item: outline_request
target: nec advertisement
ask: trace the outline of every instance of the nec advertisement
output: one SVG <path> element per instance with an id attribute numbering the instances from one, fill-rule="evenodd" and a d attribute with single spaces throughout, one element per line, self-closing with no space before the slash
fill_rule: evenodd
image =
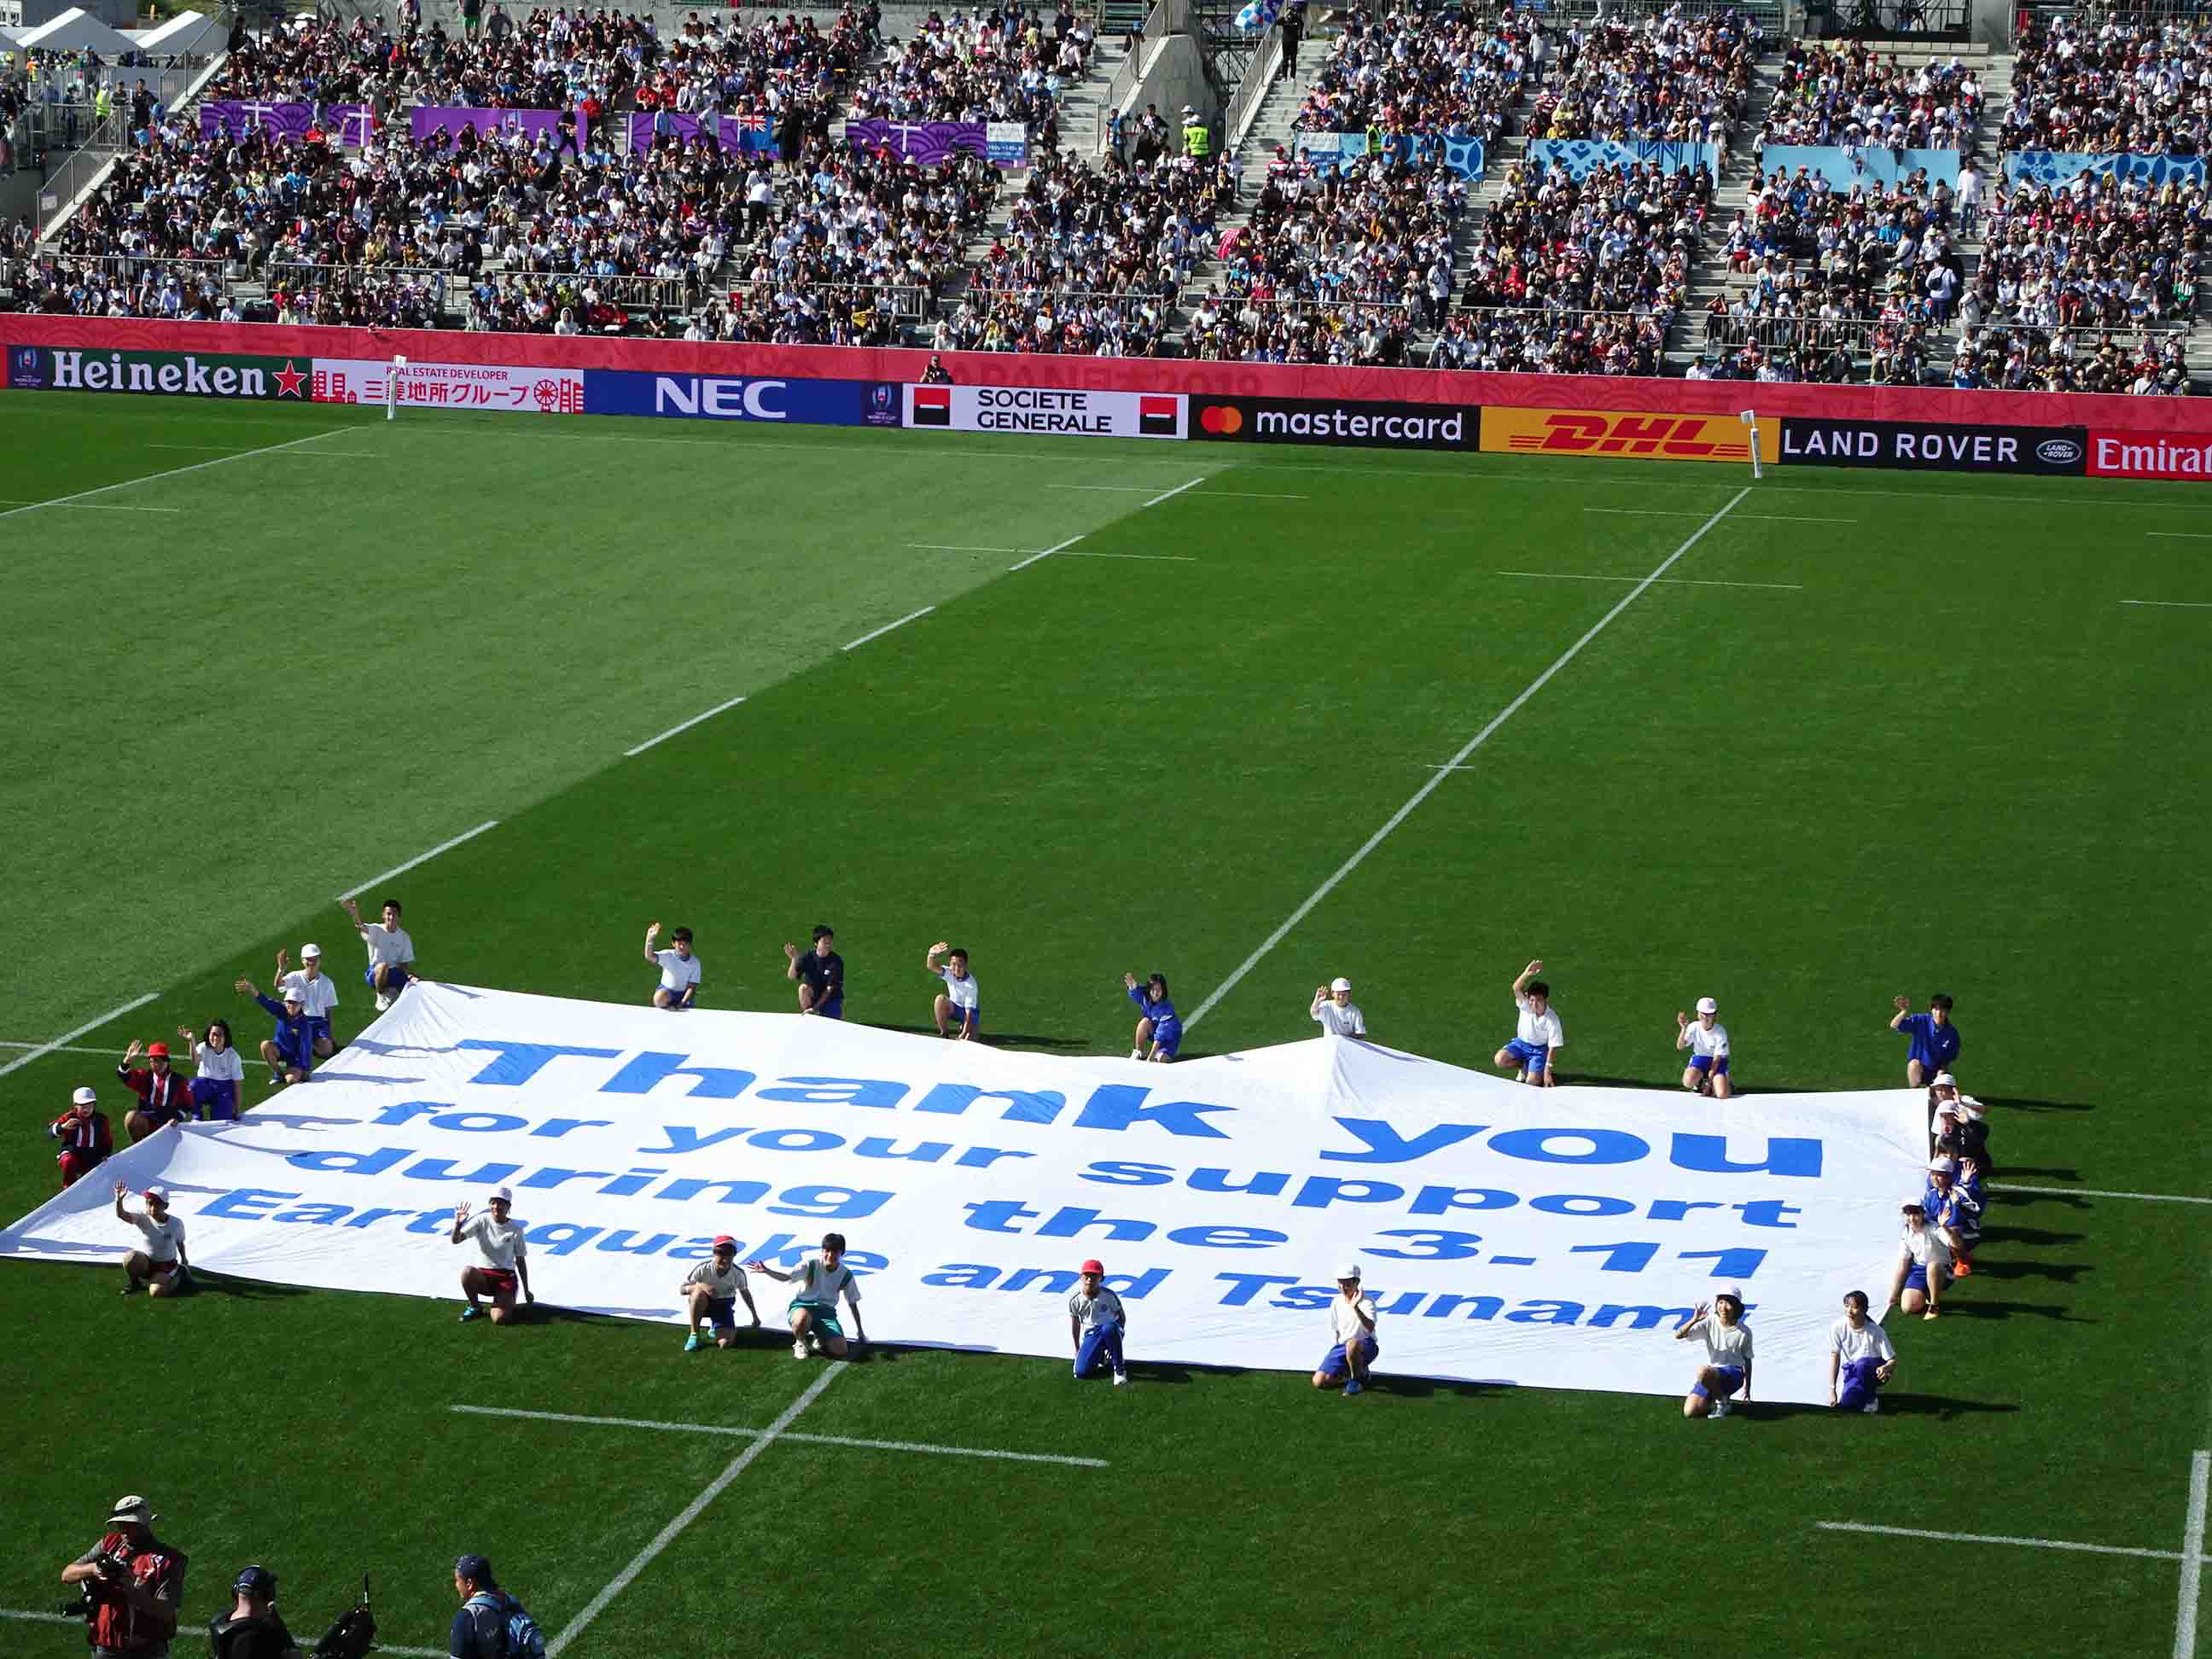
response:
<path id="1" fill-rule="evenodd" d="M 792 424 L 896 427 L 900 422 L 900 389 L 895 385 L 866 381 L 701 375 L 593 369 L 584 375 L 586 414 L 678 417 Z"/>

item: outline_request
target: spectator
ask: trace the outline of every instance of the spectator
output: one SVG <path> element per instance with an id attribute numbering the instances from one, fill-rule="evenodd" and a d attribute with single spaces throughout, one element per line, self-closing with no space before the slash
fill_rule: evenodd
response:
<path id="1" fill-rule="evenodd" d="M 1543 969 L 1541 960 L 1531 961 L 1513 983 L 1512 993 L 1517 1012 L 1516 1036 L 1497 1052 L 1492 1061 L 1497 1066 L 1516 1069 L 1516 1081 L 1544 1087 L 1555 1086 L 1553 1055 L 1564 1043 L 1564 1024 L 1551 1006 L 1549 984 L 1535 976 Z"/>
<path id="2" fill-rule="evenodd" d="M 1910 1000 L 1901 995 L 1895 999 L 1896 1013 L 1889 1024 L 1892 1030 L 1907 1036 L 1910 1041 L 1906 1072 L 1909 1086 L 1918 1088 L 1938 1072 L 1944 1071 L 1955 1061 L 1962 1046 L 1960 1034 L 1952 1021 L 1953 998 L 1939 993 L 1930 998 L 1929 1013 L 1911 1013 Z"/>
<path id="3" fill-rule="evenodd" d="M 1741 1391 L 1743 1404 L 1751 1402 L 1753 1364 L 1753 1335 L 1742 1322 L 1744 1308 L 1739 1294 L 1724 1291 L 1709 1304 L 1701 1304 L 1674 1334 L 1678 1340 L 1697 1336 L 1704 1340 L 1709 1358 L 1683 1401 L 1683 1416 L 1719 1418 L 1729 1415 L 1730 1398 Z"/>
<path id="4" fill-rule="evenodd" d="M 783 948 L 787 962 L 787 978 L 799 983 L 798 999 L 799 1013 L 842 1019 L 844 984 L 844 963 L 835 951 L 835 931 L 824 923 L 813 928 L 811 950 L 802 955 L 796 945 L 787 942 Z"/>
<path id="5" fill-rule="evenodd" d="M 711 1325 L 716 1346 L 727 1349 L 735 1346 L 738 1334 L 734 1320 L 735 1300 L 743 1298 L 751 1319 L 751 1328 L 759 1329 L 762 1322 L 751 1297 L 744 1270 L 736 1264 L 736 1241 L 726 1234 L 713 1239 L 709 1258 L 695 1265 L 678 1290 L 685 1299 L 690 1329 L 684 1351 L 693 1352 L 703 1346 L 702 1326 Z"/>
<path id="6" fill-rule="evenodd" d="M 228 1021 L 218 1019 L 210 1022 L 202 1036 L 196 1036 L 190 1027 L 179 1026 L 177 1032 L 193 1056 L 196 1073 L 189 1086 L 197 1120 L 235 1121 L 243 1110 L 244 1062 L 235 1049 Z"/>
<path id="7" fill-rule="evenodd" d="M 1104 1285 L 1103 1263 L 1094 1259 L 1082 1263 L 1079 1287 L 1071 1294 L 1068 1304 L 1073 1350 L 1073 1376 L 1080 1381 L 1097 1374 L 1102 1364 L 1110 1370 L 1115 1386 L 1123 1386 L 1129 1381 L 1123 1354 L 1127 1316 L 1119 1294 Z"/>
<path id="8" fill-rule="evenodd" d="M 1282 11 L 1278 26 L 1281 41 L 1281 55 L 1277 78 L 1294 80 L 1297 76 L 1299 46 L 1304 34 L 1305 0 L 1293 0 Z"/>
<path id="9" fill-rule="evenodd" d="M 969 952 L 940 941 L 930 947 L 925 957 L 925 969 L 943 984 L 933 1000 L 933 1016 L 939 1036 L 964 1041 L 975 1039 L 979 1030 L 980 1012 L 978 984 L 969 970 Z M 941 954 L 948 957 L 941 968 L 937 960 Z"/>
<path id="10" fill-rule="evenodd" d="M 168 1659 L 170 1642 L 176 1633 L 187 1559 L 155 1538 L 151 1523 L 158 1519 L 145 1498 L 132 1494 L 118 1499 L 111 1510 L 101 1540 L 62 1570 L 61 1583 L 78 1589 L 95 1604 L 85 1636 L 95 1659 L 126 1655 L 137 1659 Z"/>
<path id="11" fill-rule="evenodd" d="M 57 1157 L 61 1188 L 64 1190 L 113 1154 L 112 1132 L 106 1116 L 97 1109 L 96 1091 L 83 1085 L 74 1091 L 70 1109 L 50 1124 L 49 1135 L 60 1145 Z"/>
<path id="12" fill-rule="evenodd" d="M 1153 972 L 1140 987 L 1133 973 L 1124 972 L 1125 992 L 1139 1010 L 1130 1059 L 1169 1063 L 1177 1058 L 1183 1025 L 1170 995 L 1168 982 L 1163 974 Z"/>
<path id="13" fill-rule="evenodd" d="M 252 998 L 277 1021 L 271 1036 L 260 1045 L 261 1060 L 270 1066 L 270 1085 L 272 1089 L 306 1081 L 311 1074 L 314 1058 L 308 1021 L 296 990 L 287 991 L 282 1000 L 262 995 L 249 979 L 240 977 L 234 988 Z"/>
<path id="14" fill-rule="evenodd" d="M 295 990 L 307 1018 L 313 1055 L 326 1059 L 336 1052 L 329 1013 L 339 1002 L 334 982 L 322 973 L 320 946 L 311 942 L 301 946 L 300 969 L 287 971 L 287 953 L 281 946 L 276 953 L 275 973 L 278 994 L 289 997 Z"/>
<path id="15" fill-rule="evenodd" d="M 660 981 L 652 997 L 653 1006 L 678 1011 L 693 1007 L 702 974 L 701 961 L 692 953 L 692 931 L 687 927 L 678 927 L 672 934 L 672 949 L 657 951 L 653 945 L 662 926 L 657 920 L 646 931 L 643 952 L 646 960 L 659 969 Z"/>
<path id="16" fill-rule="evenodd" d="M 1706 996 L 1697 1000 L 1695 1021 L 1678 1010 L 1678 1036 L 1675 1048 L 1691 1050 L 1682 1079 L 1683 1088 L 1724 1100 L 1733 1092 L 1729 1075 L 1729 1041 L 1726 1028 L 1717 1022 L 1717 1000 Z"/>
<path id="17" fill-rule="evenodd" d="M 1823 43 L 1791 40 L 1785 50 L 1777 91 L 1760 132 L 1760 144 L 1860 147 L 1870 143 L 1891 149 L 1972 150 L 1983 95 L 1978 80 L 1955 55 L 1947 66 L 1929 63 L 1908 70 L 1894 59 L 1880 60 L 1863 40 Z"/>
<path id="18" fill-rule="evenodd" d="M 843 1358 L 852 1345 L 865 1344 L 857 1281 L 843 1261 L 847 1241 L 841 1232 L 825 1234 L 819 1255 L 805 1257 L 794 1273 L 784 1273 L 759 1259 L 747 1264 L 749 1269 L 795 1286 L 788 1309 L 788 1322 L 793 1336 L 793 1354 L 798 1359 L 825 1352 L 833 1358 Z M 837 1316 L 836 1303 L 842 1294 L 854 1322 L 849 1345 Z"/>
<path id="19" fill-rule="evenodd" d="M 127 1283 L 120 1293 L 127 1297 L 143 1285 L 153 1297 L 174 1296 L 189 1286 L 189 1268 L 184 1222 L 171 1212 L 166 1187 L 151 1185 L 143 1192 L 143 1209 L 136 1214 L 126 1208 L 125 1200 L 129 1189 L 125 1182 L 117 1182 L 114 1187 L 114 1212 L 118 1219 L 137 1228 L 143 1240 L 143 1248 L 129 1254 L 124 1264 Z"/>
<path id="20" fill-rule="evenodd" d="M 521 1602 L 499 1587 L 488 1558 L 471 1553 L 458 1558 L 454 1571 L 454 1588 L 462 1602 L 449 1631 L 448 1650 L 453 1659 L 507 1659 L 528 1653 L 543 1644 L 542 1633 Z"/>
<path id="21" fill-rule="evenodd" d="M 1364 1039 L 1368 1036 L 1362 1009 L 1351 1001 L 1352 983 L 1348 979 L 1339 975 L 1326 987 L 1316 989 L 1310 1010 L 1310 1018 L 1322 1027 L 1323 1034 Z"/>
<path id="22" fill-rule="evenodd" d="M 167 1044 L 157 1042 L 150 1045 L 133 1039 L 116 1070 L 117 1078 L 138 1097 L 139 1105 L 126 1115 L 125 1127 L 134 1144 L 174 1121 L 198 1116 L 188 1083 L 173 1070 Z M 147 1066 L 142 1069 L 131 1064 L 143 1052 L 147 1057 Z"/>
<path id="23" fill-rule="evenodd" d="M 278 1583 L 276 1573 L 258 1565 L 243 1568 L 232 1585 L 234 1599 L 231 1612 L 209 1622 L 209 1637 L 211 1659 L 301 1659 L 301 1650 L 275 1607 Z"/>
<path id="24" fill-rule="evenodd" d="M 1337 1275 L 1339 1294 L 1331 1303 L 1332 1345 L 1311 1377 L 1316 1389 L 1341 1386 L 1346 1398 L 1363 1392 L 1370 1380 L 1371 1365 L 1379 1356 L 1376 1302 L 1362 1288 L 1360 1267 L 1352 1262 Z"/>
<path id="25" fill-rule="evenodd" d="M 2108 16 L 2099 19 L 2069 16 L 2030 22 L 2018 35 L 2012 75 L 2012 100 L 1998 131 L 2001 149 L 2195 155 L 2212 147 L 2212 136 L 2200 91 L 2212 69 L 2212 25 L 2203 21 Z"/>
<path id="26" fill-rule="evenodd" d="M 363 979 L 376 990 L 375 1010 L 385 1012 L 417 973 L 412 939 L 401 926 L 402 905 L 396 898 L 386 898 L 381 908 L 380 921 L 373 925 L 361 922 L 356 901 L 349 897 L 340 903 L 367 946 L 368 962 Z"/>
<path id="27" fill-rule="evenodd" d="M 534 1293 L 530 1286 L 526 1257 L 526 1224 L 511 1217 L 511 1190 L 501 1185 L 489 1194 L 484 1212 L 471 1218 L 471 1206 L 465 1200 L 456 1208 L 449 1242 L 456 1245 L 472 1240 L 477 1248 L 481 1261 L 462 1271 L 460 1285 L 467 1301 L 459 1322 L 469 1322 L 485 1312 L 478 1298 L 490 1299 L 489 1317 L 495 1326 L 509 1322 L 516 1318 L 518 1287 L 524 1305 L 534 1305 Z"/>
<path id="28" fill-rule="evenodd" d="M 1941 1296 L 1948 1281 L 1951 1259 L 1948 1248 L 1929 1224 L 1926 1211 L 1920 1203 L 1903 1206 L 1904 1224 L 1894 1273 L 1880 1322 L 1885 1322 L 1891 1307 L 1899 1305 L 1907 1316 L 1921 1312 L 1929 1320 L 1939 1317 Z"/>
<path id="29" fill-rule="evenodd" d="M 1863 1292 L 1853 1290 L 1843 1298 L 1844 1314 L 1832 1326 L 1829 1341 L 1829 1394 L 1831 1408 L 1874 1414 L 1879 1413 L 1878 1389 L 1890 1379 L 1896 1364 L 1895 1351 L 1881 1326 L 1868 1317 L 1869 1299 Z"/>

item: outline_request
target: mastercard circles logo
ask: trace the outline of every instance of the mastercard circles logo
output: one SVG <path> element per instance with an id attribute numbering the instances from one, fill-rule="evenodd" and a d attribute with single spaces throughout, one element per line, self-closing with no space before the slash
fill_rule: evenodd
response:
<path id="1" fill-rule="evenodd" d="M 1223 435 L 1232 434 L 1241 430 L 1245 423 L 1241 410 L 1229 406 L 1209 405 L 1202 410 L 1200 416 L 1200 428 L 1206 432 Z"/>

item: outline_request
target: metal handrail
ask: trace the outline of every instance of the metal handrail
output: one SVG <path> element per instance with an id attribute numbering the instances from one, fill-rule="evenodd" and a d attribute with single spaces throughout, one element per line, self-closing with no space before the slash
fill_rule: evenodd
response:
<path id="1" fill-rule="evenodd" d="M 1224 117 L 1224 148 L 1233 155 L 1240 147 L 1274 80 L 1284 55 L 1284 42 L 1279 22 L 1269 25 L 1230 102 Z"/>
<path id="2" fill-rule="evenodd" d="M 1155 0 L 1140 27 L 1139 48 L 1124 60 L 1094 110 L 1093 154 L 1102 154 L 1107 148 L 1111 114 L 1133 96 L 1141 81 L 1148 46 L 1169 35 L 1188 29 L 1191 0 Z"/>

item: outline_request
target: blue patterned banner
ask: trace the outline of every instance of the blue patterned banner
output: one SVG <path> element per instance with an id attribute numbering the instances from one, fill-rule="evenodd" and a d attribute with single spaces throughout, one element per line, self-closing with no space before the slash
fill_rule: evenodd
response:
<path id="1" fill-rule="evenodd" d="M 1846 191 L 1857 185 L 1887 187 L 1909 178 L 1917 171 L 1924 169 L 1930 185 L 1939 182 L 1956 189 L 1961 157 L 1955 150 L 1909 149 L 1899 152 L 1877 145 L 1863 147 L 1855 156 L 1841 146 L 1767 145 L 1761 153 L 1760 164 L 1768 173 L 1780 167 L 1793 176 L 1801 167 L 1826 179 L 1838 190 Z"/>
<path id="2" fill-rule="evenodd" d="M 1442 165 L 1465 179 L 1479 179 L 1485 167 L 1486 146 L 1480 138 L 1425 135 L 1384 135 L 1381 142 L 1399 161 L 1430 165 Z M 1368 134 L 1362 132 L 1297 132 L 1292 138 L 1297 155 L 1319 167 L 1355 160 L 1368 155 L 1372 146 Z"/>
<path id="3" fill-rule="evenodd" d="M 2201 185 L 2206 178 L 2206 163 L 2202 156 L 2024 151 L 2004 156 L 2004 174 L 2009 181 L 2050 186 L 2063 184 L 2083 173 L 2160 185 L 2170 183 Z"/>
<path id="4" fill-rule="evenodd" d="M 1546 170 L 1555 162 L 1565 167 L 1571 177 L 1579 179 L 1598 167 L 1626 166 L 1657 162 L 1668 174 L 1685 167 L 1717 170 L 1717 148 L 1710 144 L 1643 141 L 1624 143 L 1601 140 L 1530 140 L 1527 149 L 1532 162 Z"/>

